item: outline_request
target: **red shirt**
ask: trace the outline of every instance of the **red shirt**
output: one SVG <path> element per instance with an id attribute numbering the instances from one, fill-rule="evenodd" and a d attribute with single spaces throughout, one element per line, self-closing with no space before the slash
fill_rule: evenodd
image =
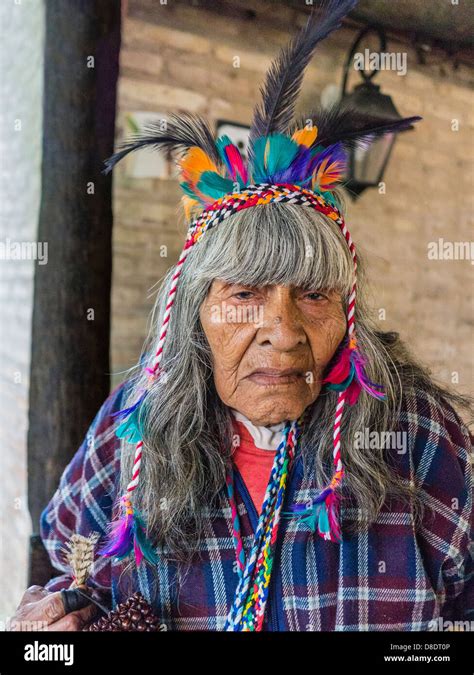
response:
<path id="1" fill-rule="evenodd" d="M 233 419 L 234 427 L 234 432 L 239 436 L 240 444 L 234 448 L 233 460 L 236 466 L 241 475 L 257 511 L 260 514 L 263 501 L 270 476 L 271 470 L 274 460 L 276 450 L 261 449 L 256 447 L 251 434 L 243 423 Z"/>

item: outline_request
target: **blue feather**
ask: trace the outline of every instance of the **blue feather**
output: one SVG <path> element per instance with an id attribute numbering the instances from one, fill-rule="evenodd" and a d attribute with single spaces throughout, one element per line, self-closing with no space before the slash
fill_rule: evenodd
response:
<path id="1" fill-rule="evenodd" d="M 325 502 L 319 506 L 318 525 L 319 532 L 324 534 L 330 532 L 330 527 L 327 510 Z"/>
<path id="2" fill-rule="evenodd" d="M 130 414 L 128 418 L 119 425 L 116 430 L 116 436 L 125 440 L 130 443 L 137 443 L 142 440 L 142 436 L 139 425 L 138 416 L 141 408 L 138 408 Z"/>

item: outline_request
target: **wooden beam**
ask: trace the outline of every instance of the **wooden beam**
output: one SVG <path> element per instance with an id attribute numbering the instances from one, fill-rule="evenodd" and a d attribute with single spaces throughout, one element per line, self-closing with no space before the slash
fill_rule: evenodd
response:
<path id="1" fill-rule="evenodd" d="M 109 357 L 112 209 L 111 177 L 101 175 L 103 160 L 113 152 L 121 18 L 119 1 L 101 0 L 83 0 L 79 2 L 47 0 L 45 6 L 44 96 L 42 186 L 38 240 L 48 244 L 48 263 L 35 268 L 28 444 L 28 502 L 35 535 L 38 531 L 40 514 L 56 489 L 61 473 L 79 446 L 92 419 L 109 392 Z M 44 583 L 44 571 L 37 574 L 32 564 L 29 583 Z M 32 538 L 33 549 L 37 550 L 37 540 Z"/>

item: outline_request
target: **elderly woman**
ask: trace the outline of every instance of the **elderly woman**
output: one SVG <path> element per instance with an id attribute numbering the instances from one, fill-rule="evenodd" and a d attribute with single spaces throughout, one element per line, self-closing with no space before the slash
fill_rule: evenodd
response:
<path id="1" fill-rule="evenodd" d="M 172 118 L 166 129 L 134 140 L 112 158 L 110 166 L 130 151 L 149 144 L 181 151 L 180 167 L 190 231 L 178 264 L 168 273 L 157 299 L 152 331 L 136 373 L 112 393 L 98 413 L 82 445 L 63 474 L 60 486 L 42 516 L 42 535 L 53 564 L 65 574 L 25 594 L 18 617 L 44 617 L 52 629 L 80 629 L 94 614 L 91 606 L 66 614 L 58 590 L 70 586 L 73 577 L 60 552 L 71 535 L 98 533 L 102 540 L 88 583 L 114 607 L 139 590 L 168 630 L 292 631 L 431 630 L 443 622 L 467 620 L 473 612 L 471 540 L 472 484 L 469 431 L 453 408 L 470 401 L 437 385 L 406 349 L 396 333 L 380 333 L 371 318 L 361 266 L 344 219 L 344 204 L 338 184 L 344 170 L 344 152 L 349 144 L 406 127 L 418 118 L 405 119 L 396 128 L 342 109 L 305 117 L 305 126 L 290 126 L 295 95 L 303 70 L 319 40 L 336 27 L 353 2 L 341 2 L 318 20 L 315 14 L 273 66 L 251 129 L 248 166 L 226 136 L 214 142 L 203 121 L 190 115 Z"/>

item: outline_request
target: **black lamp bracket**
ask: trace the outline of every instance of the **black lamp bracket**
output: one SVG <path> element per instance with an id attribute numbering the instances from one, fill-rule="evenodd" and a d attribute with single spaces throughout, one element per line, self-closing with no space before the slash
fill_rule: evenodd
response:
<path id="1" fill-rule="evenodd" d="M 375 24 L 371 24 L 363 28 L 359 33 L 349 53 L 344 69 L 342 89 L 342 98 L 345 96 L 346 92 L 349 69 L 355 53 L 359 45 L 368 33 L 375 33 L 379 36 L 380 42 L 379 53 L 386 51 L 386 36 L 385 32 L 381 26 Z M 367 84 L 377 73 L 377 69 L 373 71 L 367 74 L 365 71 L 361 71 L 361 76 Z"/>

